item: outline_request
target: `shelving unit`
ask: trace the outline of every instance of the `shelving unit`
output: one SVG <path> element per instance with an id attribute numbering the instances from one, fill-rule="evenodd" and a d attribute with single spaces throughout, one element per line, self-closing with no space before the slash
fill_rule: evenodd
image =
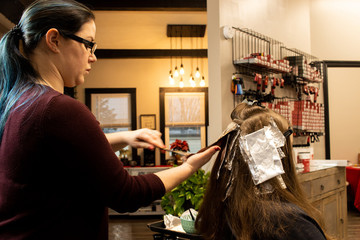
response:
<path id="1" fill-rule="evenodd" d="M 281 42 L 249 29 L 234 28 L 235 32 L 233 39 L 233 63 L 238 66 L 239 73 L 245 74 L 262 73 L 289 73 L 291 70 L 287 60 L 281 58 L 281 47 L 284 45 Z"/>
<path id="2" fill-rule="evenodd" d="M 236 72 L 233 76 L 232 85 L 231 89 L 234 94 L 234 106 L 245 98 L 258 101 L 262 104 L 277 112 L 287 118 L 293 126 L 295 131 L 295 136 L 309 136 L 311 142 L 320 141 L 318 137 L 324 135 L 325 129 L 324 104 L 318 102 L 318 97 L 323 81 L 324 70 L 323 63 L 316 57 L 294 48 L 289 48 L 279 41 L 247 28 L 242 28 L 232 27 L 233 35 L 232 39 L 233 63 L 236 67 Z"/>

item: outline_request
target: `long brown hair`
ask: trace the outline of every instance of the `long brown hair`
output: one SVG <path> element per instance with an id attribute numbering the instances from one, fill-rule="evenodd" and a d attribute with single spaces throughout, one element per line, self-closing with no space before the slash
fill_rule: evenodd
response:
<path id="1" fill-rule="evenodd" d="M 241 154 L 240 150 L 234 152 L 234 158 L 231 171 L 225 168 L 221 168 L 221 157 L 222 151 L 227 151 L 223 140 L 221 144 L 221 151 L 218 155 L 213 167 L 208 187 L 196 221 L 196 227 L 205 239 L 230 239 L 234 238 L 244 240 L 257 238 L 258 239 L 267 239 L 282 235 L 286 232 L 286 228 L 293 223 L 296 212 L 294 208 L 295 205 L 301 209 L 318 223 L 322 227 L 323 223 L 320 212 L 309 203 L 304 193 L 298 180 L 292 153 L 292 145 L 288 136 L 285 146 L 281 148 L 285 155 L 282 162 L 285 173 L 281 175 L 286 186 L 285 190 L 276 177 L 265 182 L 271 184 L 274 190 L 271 194 L 260 194 L 255 192 L 256 188 L 261 187 L 262 184 L 255 186 L 248 166 Z M 245 135 L 261 129 L 265 126 L 270 125 L 270 121 L 274 120 L 280 131 L 285 132 L 290 126 L 287 120 L 280 115 L 266 108 L 259 106 L 250 106 L 242 102 L 233 111 L 231 115 L 232 120 L 240 126 L 241 135 Z M 228 198 L 224 199 L 231 174 L 233 174 L 235 170 L 236 176 L 233 183 L 233 189 Z M 236 133 L 230 133 L 230 139 L 235 137 Z M 219 178 L 217 175 L 220 167 Z"/>

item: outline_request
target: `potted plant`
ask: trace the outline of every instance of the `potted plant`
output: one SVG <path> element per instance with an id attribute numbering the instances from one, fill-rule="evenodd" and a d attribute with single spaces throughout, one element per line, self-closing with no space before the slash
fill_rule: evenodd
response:
<path id="1" fill-rule="evenodd" d="M 175 150 L 177 150 L 187 152 L 189 151 L 189 147 L 187 141 L 185 140 L 183 141 L 179 139 L 176 139 L 172 144 L 171 142 L 170 149 Z"/>
<path id="2" fill-rule="evenodd" d="M 177 139 L 172 143 L 170 145 L 170 149 L 180 151 L 188 152 L 189 150 L 189 146 L 187 142 L 188 141 Z M 177 154 L 173 155 L 175 158 L 175 164 L 180 165 L 182 164 L 181 156 Z"/>
<path id="3" fill-rule="evenodd" d="M 190 208 L 192 208 L 198 211 L 203 199 L 210 173 L 210 172 L 206 173 L 201 169 L 200 169 L 190 177 L 175 188 L 170 192 L 163 196 L 161 202 L 161 206 L 166 213 L 167 214 L 171 214 L 175 216 L 180 216 L 185 211 Z"/>

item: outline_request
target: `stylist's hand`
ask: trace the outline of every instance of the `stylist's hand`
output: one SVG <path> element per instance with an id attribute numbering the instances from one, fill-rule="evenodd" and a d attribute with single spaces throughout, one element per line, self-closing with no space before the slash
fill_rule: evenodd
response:
<path id="1" fill-rule="evenodd" d="M 171 168 L 159 172 L 153 173 L 160 178 L 163 183 L 165 187 L 166 192 L 170 191 L 193 174 L 206 163 L 207 163 L 216 152 L 220 150 L 220 146 L 212 146 L 200 153 L 195 154 L 191 156 L 181 165 L 177 167 Z"/>
<path id="2" fill-rule="evenodd" d="M 220 147 L 216 145 L 211 147 L 210 147 L 204 151 L 193 155 L 188 158 L 185 163 L 186 164 L 187 164 L 195 171 L 199 169 L 201 167 L 208 162 L 215 153 L 220 150 Z"/>
<path id="3" fill-rule="evenodd" d="M 136 148 L 143 148 L 153 150 L 155 147 L 164 148 L 165 146 L 161 138 L 162 134 L 158 131 L 145 128 L 141 129 L 127 132 L 128 136 L 127 137 L 127 141 L 130 146 Z"/>

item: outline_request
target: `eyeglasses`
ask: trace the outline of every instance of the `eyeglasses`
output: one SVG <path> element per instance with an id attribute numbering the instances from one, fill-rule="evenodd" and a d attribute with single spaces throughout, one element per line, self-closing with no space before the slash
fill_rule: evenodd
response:
<path id="1" fill-rule="evenodd" d="M 68 34 L 70 35 L 64 35 L 67 37 L 72 39 L 76 41 L 84 44 L 86 48 L 86 49 L 90 49 L 90 53 L 93 54 L 94 54 L 95 51 L 97 47 L 97 44 L 94 42 L 92 42 L 77 36 L 72 34 Z"/>

